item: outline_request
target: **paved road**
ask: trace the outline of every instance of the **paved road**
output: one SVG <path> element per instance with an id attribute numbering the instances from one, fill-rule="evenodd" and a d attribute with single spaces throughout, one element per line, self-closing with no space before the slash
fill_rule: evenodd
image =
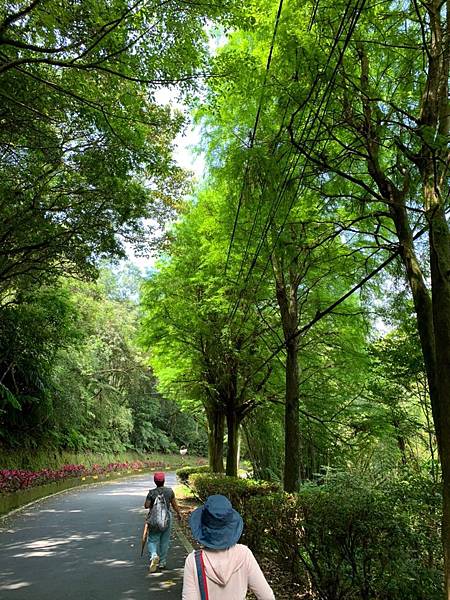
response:
<path id="1" fill-rule="evenodd" d="M 166 571 L 149 575 L 147 571 L 147 553 L 140 559 L 140 539 L 145 513 L 143 503 L 152 478 L 147 474 L 86 488 L 78 488 L 41 501 L 0 521 L 0 600 L 173 600 L 181 598 L 181 577 L 186 551 L 174 532 Z M 167 474 L 167 485 L 175 484 L 175 474 Z"/>

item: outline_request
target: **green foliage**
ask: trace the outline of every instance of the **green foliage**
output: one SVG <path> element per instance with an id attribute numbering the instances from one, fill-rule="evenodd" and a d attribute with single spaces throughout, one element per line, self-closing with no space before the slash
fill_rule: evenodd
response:
<path id="1" fill-rule="evenodd" d="M 40 2 L 21 3 L 3 2 L 0 8 L 0 25 L 2 118 L 0 122 L 0 146 L 2 158 L 0 165 L 0 238 L 0 300 L 7 301 L 15 297 L 17 288 L 27 288 L 37 281 L 48 281 L 63 273 L 92 274 L 99 257 L 125 256 L 124 239 L 147 251 L 151 231 L 144 219 L 163 222 L 181 202 L 185 177 L 171 158 L 172 142 L 182 123 L 182 115 L 155 101 L 155 92 L 160 87 L 177 81 L 184 92 L 195 90 L 196 74 L 204 68 L 208 43 L 204 30 L 205 17 L 229 22 L 233 2 L 224 2 L 217 6 L 206 3 L 187 7 L 183 2 L 159 3 L 94 0 L 64 3 L 51 0 L 44 5 Z"/>
<path id="2" fill-rule="evenodd" d="M 247 539 L 256 551 L 267 553 L 284 569 L 288 567 L 295 579 L 311 586 L 316 596 L 324 600 L 360 600 L 402 600 L 406 598 L 420 600 L 441 598 L 441 561 L 439 529 L 441 496 L 439 488 L 428 479 L 414 476 L 378 484 L 372 480 L 348 474 L 335 473 L 326 477 L 321 484 L 304 484 L 297 497 L 282 494 L 253 498 L 243 505 Z"/>
<path id="3" fill-rule="evenodd" d="M 246 447 L 246 451 L 250 460 L 255 478 L 270 481 L 281 481 L 283 469 L 283 446 L 284 442 L 283 438 L 284 428 L 282 407 L 278 405 L 269 405 L 265 407 L 258 408 L 246 421 L 243 428 L 245 433 Z"/>
<path id="4" fill-rule="evenodd" d="M 176 471 L 177 478 L 179 479 L 181 483 L 186 484 L 190 480 L 190 476 L 194 474 L 201 473 L 208 473 L 210 470 L 209 466 L 205 465 L 204 466 L 184 467 Z"/>
<path id="5" fill-rule="evenodd" d="M 59 287 L 48 286 L 4 309 L 0 321 L 0 357 L 1 388 L 0 443 L 7 448 L 35 448 L 42 446 L 79 452 L 119 453 L 131 448 L 143 452 L 176 451 L 181 444 L 189 444 L 192 452 L 205 453 L 207 436 L 197 430 L 197 424 L 190 415 L 181 414 L 177 407 L 156 394 L 154 379 L 143 354 L 134 344 L 138 317 L 136 305 L 119 293 L 112 294 L 114 274 L 108 271 L 103 278 L 109 282 L 109 287 L 98 284 L 59 282 Z"/>
<path id="6" fill-rule="evenodd" d="M 260 333 L 260 324 L 255 307 L 245 302 L 236 309 L 234 320 L 229 319 L 237 298 L 237 289 L 228 281 L 223 279 L 223 258 L 226 248 L 228 233 L 220 220 L 224 210 L 223 199 L 216 191 L 208 190 L 196 202 L 191 204 L 180 222 L 174 226 L 166 251 L 158 264 L 158 271 L 150 276 L 142 288 L 143 319 L 140 339 L 144 349 L 151 349 L 150 363 L 157 379 L 160 393 L 177 402 L 185 409 L 199 413 L 203 407 L 207 416 L 210 436 L 214 422 L 227 417 L 228 447 L 227 466 L 236 458 L 237 444 L 233 443 L 237 429 L 230 431 L 230 422 L 239 424 L 255 407 L 264 402 L 264 392 L 271 373 L 271 367 L 256 368 L 270 352 Z"/>
<path id="7" fill-rule="evenodd" d="M 4 407 L 6 404 L 17 410 L 21 410 L 21 405 L 18 401 L 14 394 L 12 394 L 10 390 L 2 383 L 0 383 L 0 394 L 2 398 Z"/>
<path id="8" fill-rule="evenodd" d="M 152 419 L 153 424 L 158 432 L 164 432 L 166 436 L 168 444 L 176 451 L 182 446 L 188 447 L 190 454 L 207 456 L 207 434 L 201 420 L 194 415 L 187 411 L 181 411 L 179 406 L 174 402 L 162 396 L 154 390 L 153 395 L 153 402 L 156 402 L 156 411 Z M 144 402 L 145 407 L 150 407 L 150 403 L 147 398 Z M 145 418 L 141 421 L 145 422 Z"/>
<path id="9" fill-rule="evenodd" d="M 60 351 L 64 350 L 79 339 L 79 333 L 74 325 L 76 310 L 73 299 L 65 286 L 59 289 L 43 288 L 32 295 L 23 295 L 20 305 L 11 305 L 3 309 L 0 321 L 0 368 L 2 384 L 2 404 L 0 408 L 0 436 L 6 444 L 16 445 L 31 437 L 39 440 L 56 410 L 51 393 L 53 388 L 50 382 L 53 362 Z"/>
<path id="10" fill-rule="evenodd" d="M 355 404 L 355 409 L 350 424 L 360 445 L 360 460 L 355 456 L 355 460 L 362 467 L 377 469 L 381 473 L 400 464 L 413 466 L 418 469 L 427 464 L 433 477 L 437 482 L 439 475 L 436 468 L 437 452 L 426 373 L 418 337 L 416 321 L 409 301 L 403 297 L 385 304 L 385 310 L 389 310 L 389 318 L 390 331 L 382 336 L 378 335 L 370 344 L 368 348 L 369 360 L 365 391 Z"/>
<path id="11" fill-rule="evenodd" d="M 280 488 L 278 484 L 260 480 L 246 479 L 221 475 L 217 475 L 198 473 L 189 477 L 189 481 L 191 486 L 199 497 L 204 501 L 210 495 L 217 494 L 221 494 L 229 498 L 235 509 L 239 511 L 243 510 L 247 501 L 252 497 L 266 495 L 279 491 Z"/>
<path id="12" fill-rule="evenodd" d="M 199 453 L 206 449 L 206 426 L 221 464 L 224 421 L 227 417 L 229 459 L 237 458 L 239 425 L 244 425 L 246 451 L 256 476 L 278 482 L 289 459 L 304 482 L 299 496 L 280 495 L 277 484 L 212 476 L 189 468 L 181 471 L 201 496 L 224 492 L 245 516 L 247 542 L 286 566 L 322 600 L 433 600 L 439 596 L 441 560 L 438 533 L 440 493 L 435 484 L 416 474 L 395 475 L 400 463 L 420 473 L 429 464 L 434 483 L 439 477 L 429 389 L 411 308 L 403 296 L 395 310 L 375 283 L 339 304 L 335 303 L 394 251 L 419 260 L 409 269 L 427 279 L 429 250 L 416 234 L 428 228 L 438 234 L 434 214 L 421 200 L 425 186 L 433 187 L 438 202 L 448 197 L 445 101 L 440 102 L 439 133 L 424 102 L 449 95 L 425 86 L 430 50 L 426 48 L 432 23 L 444 22 L 444 4 L 366 3 L 360 16 L 343 0 L 320 6 L 311 22 L 311 5 L 295 0 L 283 5 L 275 36 L 276 0 L 195 4 L 91 0 L 71 3 L 32 2 L 21 16 L 19 3 L 5 2 L 0 9 L 2 119 L 0 125 L 0 439 L 3 446 L 33 449 L 41 445 L 74 452 L 174 451 L 182 444 Z M 180 79 L 181 92 L 197 92 L 192 77 L 205 66 L 209 20 L 232 27 L 216 34 L 227 39 L 211 61 L 212 76 L 196 116 L 202 127 L 209 174 L 189 203 L 184 203 L 185 177 L 172 161 L 172 141 L 182 125 L 182 116 L 155 102 L 155 91 L 162 82 Z M 125 240 L 144 252 L 155 239 L 147 223 L 163 225 L 183 206 L 178 219 L 166 232 L 159 263 L 143 285 L 141 310 L 136 305 L 141 281 L 135 269 L 102 270 L 98 285 L 57 279 L 61 273 L 92 278 L 102 258 L 125 256 Z M 285 447 L 285 394 L 288 363 L 300 380 L 291 397 L 299 430 L 295 457 Z M 391 332 L 380 337 L 376 317 L 381 308 L 389 313 Z M 285 354 L 286 340 L 299 340 L 294 369 Z M 391 264 L 386 288 L 390 293 L 400 270 Z M 352 474 L 322 474 L 329 465 Z M 443 91 L 447 76 L 434 77 Z M 436 70 L 449 63 L 436 60 Z"/>

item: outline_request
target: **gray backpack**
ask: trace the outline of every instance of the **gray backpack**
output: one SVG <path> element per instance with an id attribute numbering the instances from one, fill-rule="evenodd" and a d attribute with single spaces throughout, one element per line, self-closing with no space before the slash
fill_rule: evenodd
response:
<path id="1" fill-rule="evenodd" d="M 169 525 L 169 510 L 163 492 L 158 492 L 152 507 L 147 516 L 146 520 L 151 530 L 156 531 L 162 532 L 166 530 Z"/>

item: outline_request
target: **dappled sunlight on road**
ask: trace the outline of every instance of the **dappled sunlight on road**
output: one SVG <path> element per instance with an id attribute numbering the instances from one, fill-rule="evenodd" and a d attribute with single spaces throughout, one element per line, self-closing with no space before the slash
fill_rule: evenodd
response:
<path id="1" fill-rule="evenodd" d="M 143 510 L 141 506 L 139 507 L 127 509 L 129 510 L 127 512 L 143 514 Z M 147 512 L 146 510 L 145 513 Z"/>
<path id="2" fill-rule="evenodd" d="M 72 535 L 62 538 L 52 538 L 37 540 L 19 544 L 11 544 L 6 546 L 12 553 L 12 557 L 17 558 L 26 558 L 52 556 L 55 555 L 62 556 L 63 554 L 60 549 L 61 546 L 70 546 L 71 549 L 75 545 L 76 548 L 81 549 L 78 543 L 101 538 L 105 535 L 110 534 L 110 532 L 98 532 L 81 535 L 79 534 Z M 24 550 L 22 553 L 14 553 L 15 549 Z M 67 548 L 66 555 L 69 550 Z"/>
<path id="3" fill-rule="evenodd" d="M 6 581 L 5 583 L 0 584 L 0 591 L 12 590 L 16 590 L 25 588 L 31 585 L 29 582 L 21 581 L 9 581 L 11 582 Z"/>
<path id="4" fill-rule="evenodd" d="M 75 490 L 40 501 L 0 522 L 0 600 L 47 600 L 51 599 L 80 600 L 141 600 L 150 596 L 152 600 L 173 600 L 181 596 L 182 563 L 186 554 L 177 540 L 173 540 L 167 571 L 147 575 L 148 556 L 146 548 L 141 559 L 141 534 L 146 511 L 143 506 L 148 489 L 152 486 L 150 477 L 146 475 L 129 481 L 123 480 L 93 487 Z M 177 562 L 170 562 L 175 555 Z"/>
<path id="5" fill-rule="evenodd" d="M 114 538 L 111 542 L 113 544 L 119 544 L 129 542 L 131 547 L 133 546 L 135 541 L 136 541 L 136 535 L 129 535 L 131 536 L 118 537 Z"/>
<path id="6" fill-rule="evenodd" d="M 80 513 L 83 511 L 80 509 L 76 509 L 70 510 L 64 511 L 66 510 L 45 509 L 40 509 L 40 510 L 36 512 L 43 513 L 54 513 L 52 514 L 61 513 Z"/>
<path id="7" fill-rule="evenodd" d="M 141 490 L 129 493 L 125 493 L 121 491 L 104 492 L 99 494 L 99 496 L 118 496 L 127 497 L 134 496 L 142 498 L 142 490 Z"/>
<path id="8" fill-rule="evenodd" d="M 147 586 L 143 596 L 152 599 L 156 597 L 169 600 L 175 597 L 177 598 L 181 596 L 181 592 L 175 596 L 167 593 L 169 589 L 175 592 L 182 576 L 182 569 L 173 569 L 163 573 L 155 573 L 147 576 L 145 579 Z M 120 596 L 114 596 L 119 600 L 136 600 L 142 593 L 143 590 L 136 588 L 123 591 Z"/>
<path id="9" fill-rule="evenodd" d="M 165 571 L 162 573 L 156 573 L 147 575 L 146 579 L 148 583 L 148 592 L 160 592 L 174 587 L 181 581 L 183 574 L 183 568 L 176 568 Z"/>
<path id="10" fill-rule="evenodd" d="M 145 498 L 145 493 L 150 486 L 150 482 L 148 482 L 148 487 L 139 486 L 127 488 L 125 491 L 123 488 L 103 490 L 99 490 L 98 496 L 121 496 L 125 497 L 136 496 L 142 498 L 144 494 Z"/>
<path id="11" fill-rule="evenodd" d="M 130 567 L 134 566 L 134 562 L 132 561 L 118 560 L 114 558 L 110 558 L 110 559 L 105 558 L 105 559 L 93 561 L 94 566 L 95 565 L 101 565 L 109 567 Z"/>

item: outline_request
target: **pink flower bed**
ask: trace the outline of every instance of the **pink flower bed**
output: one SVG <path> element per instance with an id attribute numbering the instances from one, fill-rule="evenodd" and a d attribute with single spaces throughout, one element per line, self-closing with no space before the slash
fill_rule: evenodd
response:
<path id="1" fill-rule="evenodd" d="M 116 472 L 124 470 L 132 470 L 162 468 L 165 467 L 163 463 L 152 461 L 136 461 L 132 462 L 112 463 L 105 466 L 95 464 L 88 468 L 83 465 L 65 465 L 58 469 L 44 469 L 37 471 L 31 471 L 19 469 L 6 469 L 0 470 L 0 493 L 6 493 L 37 486 L 52 482 L 60 481 L 68 478 L 83 477 L 93 475 L 99 475 Z"/>

